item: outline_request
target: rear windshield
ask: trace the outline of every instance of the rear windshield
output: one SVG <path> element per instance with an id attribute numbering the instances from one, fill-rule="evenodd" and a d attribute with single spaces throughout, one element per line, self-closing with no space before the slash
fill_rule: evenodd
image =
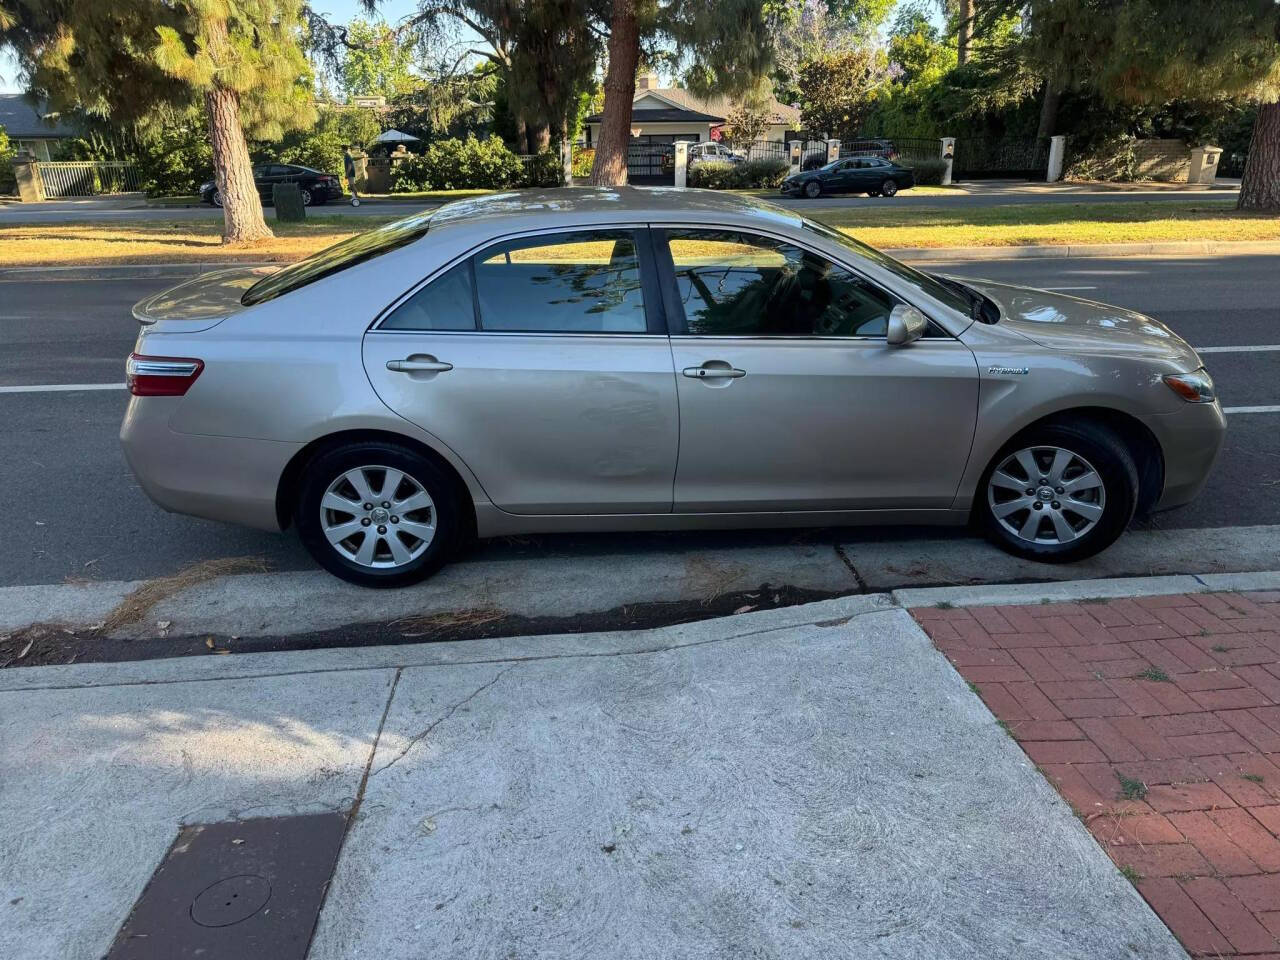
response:
<path id="1" fill-rule="evenodd" d="M 314 255 L 282 269 L 257 282 L 246 291 L 241 299 L 242 305 L 249 306 L 269 300 L 417 240 L 428 232 L 431 212 L 424 212 L 365 232 L 338 243 Z"/>

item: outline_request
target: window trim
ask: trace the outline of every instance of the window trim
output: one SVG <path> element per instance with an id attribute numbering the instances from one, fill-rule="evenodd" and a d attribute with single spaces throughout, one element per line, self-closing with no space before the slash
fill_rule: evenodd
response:
<path id="1" fill-rule="evenodd" d="M 900 304 L 911 305 L 911 301 L 843 261 L 823 251 L 814 249 L 788 236 L 740 226 L 703 223 L 677 225 L 665 223 L 661 225 L 651 225 L 653 240 L 658 256 L 659 271 L 663 274 L 663 296 L 671 337 L 690 340 L 707 339 L 724 339 L 795 342 L 811 341 L 860 342 L 887 342 L 887 336 L 814 334 L 800 335 L 746 333 L 726 333 L 708 334 L 690 333 L 679 290 L 673 258 L 670 251 L 668 230 L 696 230 L 710 232 L 731 232 L 750 237 L 761 237 L 792 245 L 803 252 L 820 257 L 841 268 Z M 936 340 L 957 338 L 926 314 L 931 327 L 945 335 L 928 338 Z"/>
<path id="2" fill-rule="evenodd" d="M 433 336 L 576 337 L 651 337 L 668 335 L 664 296 L 660 294 L 661 270 L 656 264 L 656 246 L 649 226 L 641 221 L 549 227 L 514 232 L 488 238 L 447 260 L 377 313 L 366 332 L 393 335 Z M 645 331 L 537 331 L 485 330 L 482 325 L 474 260 L 491 248 L 511 241 L 566 234 L 604 231 L 624 231 L 632 233 L 640 270 L 641 290 L 646 322 Z M 427 286 L 462 262 L 471 260 L 470 275 L 472 290 L 475 328 L 470 330 L 434 330 L 385 327 L 385 322 L 399 307 Z"/>

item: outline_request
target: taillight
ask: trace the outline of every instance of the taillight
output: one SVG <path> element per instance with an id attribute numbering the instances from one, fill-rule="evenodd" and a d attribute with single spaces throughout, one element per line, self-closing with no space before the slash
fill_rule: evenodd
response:
<path id="1" fill-rule="evenodd" d="M 130 393 L 135 396 L 183 396 L 205 368 L 202 360 L 191 358 L 161 357 L 132 354 L 126 363 L 127 385 Z"/>

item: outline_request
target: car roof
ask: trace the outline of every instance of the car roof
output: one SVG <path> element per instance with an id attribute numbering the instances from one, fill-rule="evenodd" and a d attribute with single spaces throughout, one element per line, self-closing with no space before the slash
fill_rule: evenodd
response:
<path id="1" fill-rule="evenodd" d="M 799 227 L 801 220 L 795 213 L 762 200 L 710 190 L 623 186 L 619 187 L 575 187 L 539 190 L 508 191 L 450 202 L 430 214 L 431 233 L 438 235 L 445 230 L 478 227 L 481 223 L 485 232 L 498 233 L 508 228 L 525 229 L 530 227 L 619 222 L 641 223 L 653 220 L 689 222 L 732 222 Z"/>

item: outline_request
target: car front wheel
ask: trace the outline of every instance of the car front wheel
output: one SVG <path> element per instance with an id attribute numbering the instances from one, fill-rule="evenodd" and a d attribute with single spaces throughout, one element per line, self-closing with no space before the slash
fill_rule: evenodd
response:
<path id="1" fill-rule="evenodd" d="M 891 179 L 886 179 L 880 189 L 881 194 L 886 197 L 893 197 L 898 191 L 898 187 L 895 181 Z"/>
<path id="2" fill-rule="evenodd" d="M 215 189 L 212 193 L 210 198 L 212 205 L 219 208 L 223 206 L 223 201 L 222 196 L 219 190 Z"/>
<path id="3" fill-rule="evenodd" d="M 293 516 L 303 543 L 321 566 L 344 580 L 364 586 L 391 587 L 416 583 L 438 570 L 451 557 L 463 528 L 458 498 L 449 477 L 439 466 L 411 449 L 390 443 L 366 442 L 347 445 L 321 454 L 305 468 Z"/>
<path id="4" fill-rule="evenodd" d="M 814 179 L 805 184 L 803 192 L 806 197 L 810 199 L 815 199 L 821 196 L 822 192 L 822 187 L 820 183 Z"/>
<path id="5" fill-rule="evenodd" d="M 1069 562 L 1097 554 L 1117 539 L 1133 518 L 1140 479 L 1132 456 L 1118 436 L 1107 428 L 1087 421 L 1046 425 L 1026 431 L 1003 448 L 985 472 L 978 495 L 977 516 L 987 536 L 1011 554 L 1043 562 Z"/>
<path id="6" fill-rule="evenodd" d="M 311 192 L 307 189 L 304 188 L 300 190 L 301 202 L 304 207 L 312 206 L 313 200 Z"/>

